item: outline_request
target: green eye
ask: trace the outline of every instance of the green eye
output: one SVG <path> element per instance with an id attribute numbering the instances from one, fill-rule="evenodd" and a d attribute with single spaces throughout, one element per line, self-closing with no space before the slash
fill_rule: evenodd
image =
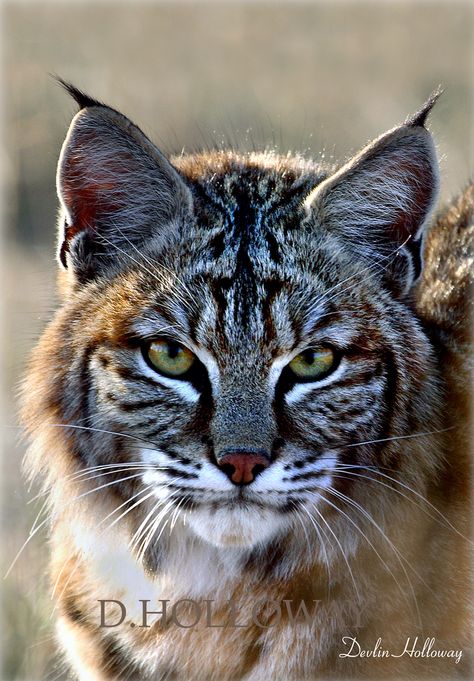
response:
<path id="1" fill-rule="evenodd" d="M 145 350 L 146 357 L 151 366 L 163 375 L 171 377 L 180 377 L 187 373 L 194 363 L 196 359 L 195 355 L 189 350 L 180 344 L 165 340 L 158 340 L 152 342 Z"/>
<path id="2" fill-rule="evenodd" d="M 321 379 L 331 372 L 336 366 L 336 357 L 335 353 L 331 348 L 325 347 L 317 347 L 319 348 L 309 349 L 297 355 L 288 365 L 291 371 L 297 379 L 304 381 L 315 381 Z"/>

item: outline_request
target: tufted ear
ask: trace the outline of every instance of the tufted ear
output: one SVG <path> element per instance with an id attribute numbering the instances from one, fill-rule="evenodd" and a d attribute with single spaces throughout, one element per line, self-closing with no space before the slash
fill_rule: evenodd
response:
<path id="1" fill-rule="evenodd" d="M 165 241 L 176 226 L 180 216 L 190 212 L 192 204 L 191 193 L 176 169 L 132 122 L 116 111 L 90 98 L 72 86 L 62 83 L 82 108 L 73 120 L 62 148 L 57 173 L 57 190 L 62 209 L 59 242 L 59 260 L 64 267 L 72 269 L 76 279 L 81 283 L 96 277 L 122 258 L 124 252 L 151 240 Z"/>
<path id="2" fill-rule="evenodd" d="M 319 185 L 307 198 L 306 205 L 318 223 L 344 236 L 359 255 L 371 262 L 378 261 L 385 273 L 384 278 L 392 290 L 401 295 L 406 293 L 422 270 L 421 255 L 423 229 L 436 202 L 438 190 L 438 165 L 435 148 L 431 135 L 424 126 L 428 115 L 440 93 L 436 91 L 419 112 L 410 118 L 403 125 L 384 134 L 366 147 L 337 172 Z"/>

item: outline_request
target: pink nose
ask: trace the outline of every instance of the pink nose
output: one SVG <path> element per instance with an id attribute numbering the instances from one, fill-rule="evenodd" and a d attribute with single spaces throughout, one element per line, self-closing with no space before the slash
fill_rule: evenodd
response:
<path id="1" fill-rule="evenodd" d="M 269 458 L 263 453 L 241 450 L 231 450 L 218 457 L 218 465 L 227 475 L 232 482 L 237 485 L 245 485 L 251 483 L 260 472 L 267 468 L 270 464 Z"/>

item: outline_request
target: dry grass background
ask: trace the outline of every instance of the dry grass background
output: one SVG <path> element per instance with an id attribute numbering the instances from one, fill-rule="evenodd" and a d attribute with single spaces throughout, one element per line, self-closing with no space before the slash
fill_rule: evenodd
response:
<path id="1" fill-rule="evenodd" d="M 439 82 L 447 89 L 432 115 L 431 125 L 437 139 L 442 160 L 442 196 L 453 194 L 472 172 L 472 129 L 473 99 L 472 60 L 473 4 L 448 2 L 323 2 L 250 2 L 84 3 L 10 2 L 3 5 L 4 99 L 4 261 L 2 285 L 5 315 L 3 409 L 5 426 L 14 425 L 14 393 L 29 350 L 53 308 L 55 195 L 54 176 L 59 149 L 74 107 L 47 74 L 56 73 L 120 109 L 138 122 L 164 150 L 173 152 L 228 140 L 237 147 L 276 145 L 282 152 L 293 149 L 314 155 L 342 158 L 416 109 Z M 37 533 L 4 583 L 3 612 L 3 681 L 38 681 L 66 679 L 54 662 L 51 610 L 46 578 L 47 541 L 44 532 Z M 19 471 L 23 446 L 14 427 L 3 428 L 3 562 L 5 571 L 28 534 L 40 504 L 31 504 Z"/>

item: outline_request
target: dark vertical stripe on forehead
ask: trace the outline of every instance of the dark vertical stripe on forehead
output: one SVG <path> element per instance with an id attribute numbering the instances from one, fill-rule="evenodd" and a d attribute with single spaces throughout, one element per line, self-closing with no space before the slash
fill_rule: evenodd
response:
<path id="1" fill-rule="evenodd" d="M 209 245 L 211 251 L 211 255 L 212 259 L 216 260 L 222 256 L 225 250 L 226 244 L 225 231 L 221 231 L 215 236 L 214 236 Z"/>
<path id="2" fill-rule="evenodd" d="M 266 235 L 266 240 L 269 254 L 271 259 L 274 264 L 279 264 L 282 260 L 282 255 L 280 247 L 274 235 L 271 231 L 267 230 Z"/>
<path id="3" fill-rule="evenodd" d="M 207 278 L 210 291 L 216 305 L 216 312 L 215 335 L 216 339 L 222 348 L 226 348 L 227 344 L 227 339 L 225 331 L 225 318 L 227 310 L 228 300 L 228 294 L 233 283 L 231 279 L 227 277 L 222 277 L 218 279 L 215 279 L 211 276 Z"/>
<path id="4" fill-rule="evenodd" d="M 264 339 L 267 344 L 272 342 L 276 337 L 277 335 L 272 313 L 272 306 L 276 297 L 282 290 L 284 286 L 282 281 L 269 279 L 264 282 L 265 295 L 262 304 L 262 315 L 264 327 Z"/>
<path id="5" fill-rule="evenodd" d="M 251 311 L 257 305 L 256 279 L 254 271 L 254 264 L 250 255 L 250 250 L 255 242 L 260 225 L 257 224 L 257 211 L 253 201 L 252 194 L 247 190 L 236 187 L 234 191 L 236 206 L 229 215 L 229 226 L 233 233 L 233 239 L 237 246 L 235 257 L 234 284 L 234 308 L 236 319 L 244 327 L 248 326 Z"/>

